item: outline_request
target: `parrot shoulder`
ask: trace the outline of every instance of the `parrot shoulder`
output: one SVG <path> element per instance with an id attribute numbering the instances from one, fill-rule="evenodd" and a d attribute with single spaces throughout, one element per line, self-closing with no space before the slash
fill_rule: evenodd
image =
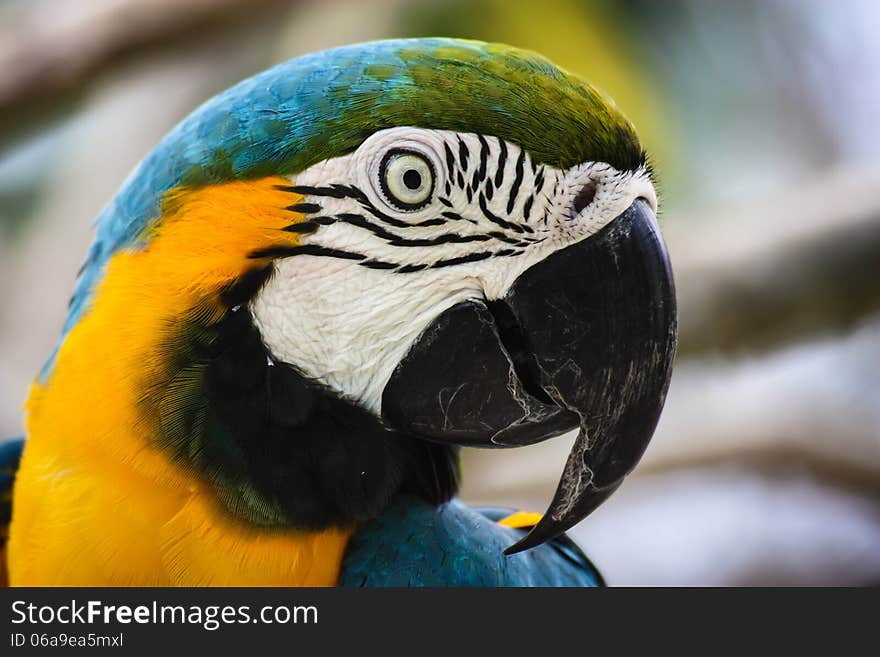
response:
<path id="1" fill-rule="evenodd" d="M 394 587 L 539 586 L 601 586 L 605 583 L 592 563 L 566 535 L 533 549 L 509 556 L 503 555 L 503 550 L 520 539 L 529 527 L 518 521 L 529 518 L 532 514 L 513 513 L 506 509 L 473 509 L 456 499 L 436 507 L 411 496 L 401 496 L 382 516 L 369 522 L 350 539 L 343 563 L 339 582 L 341 586 L 365 587 L 380 586 Z M 504 522 L 511 517 L 515 522 Z"/>

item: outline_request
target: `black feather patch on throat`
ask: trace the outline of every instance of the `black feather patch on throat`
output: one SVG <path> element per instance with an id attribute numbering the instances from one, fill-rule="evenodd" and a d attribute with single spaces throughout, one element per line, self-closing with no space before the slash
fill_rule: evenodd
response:
<path id="1" fill-rule="evenodd" d="M 247 303 L 271 275 L 271 267 L 253 270 L 219 295 L 224 311 L 219 319 L 204 308 L 194 308 L 185 319 L 172 323 L 159 351 L 166 365 L 163 373 L 148 383 L 140 405 L 145 416 L 154 422 L 156 441 L 179 462 L 213 483 L 221 502 L 238 517 L 259 525 L 279 525 L 313 529 L 350 525 L 379 515 L 398 492 L 415 493 L 434 505 L 445 502 L 455 494 L 458 484 L 457 450 L 448 446 L 431 443 L 389 429 L 373 414 L 302 375 L 293 365 L 274 361 L 266 349 L 247 309 Z"/>

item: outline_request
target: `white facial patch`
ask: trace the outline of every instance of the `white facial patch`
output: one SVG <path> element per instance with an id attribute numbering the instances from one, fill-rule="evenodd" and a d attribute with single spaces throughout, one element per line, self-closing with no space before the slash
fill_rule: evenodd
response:
<path id="1" fill-rule="evenodd" d="M 656 196 L 647 171 L 621 172 L 604 163 L 585 163 L 563 170 L 534 162 L 520 147 L 490 136 L 406 127 L 389 129 L 371 135 L 355 152 L 317 164 L 290 178 L 310 209 L 305 218 L 319 227 L 301 238 L 310 251 L 276 260 L 274 274 L 250 304 L 250 311 L 266 345 L 274 359 L 292 364 L 305 375 L 379 415 L 384 386 L 414 341 L 443 311 L 467 299 L 501 299 L 521 273 L 553 252 L 596 234 L 641 196 L 656 211 Z"/>

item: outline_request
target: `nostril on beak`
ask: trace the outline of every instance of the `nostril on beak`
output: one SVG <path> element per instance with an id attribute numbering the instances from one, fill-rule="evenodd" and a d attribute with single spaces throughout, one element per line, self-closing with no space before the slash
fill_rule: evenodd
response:
<path id="1" fill-rule="evenodd" d="M 583 186 L 574 199 L 573 206 L 573 216 L 577 216 L 579 214 L 594 200 L 597 189 L 596 182 L 590 181 Z"/>

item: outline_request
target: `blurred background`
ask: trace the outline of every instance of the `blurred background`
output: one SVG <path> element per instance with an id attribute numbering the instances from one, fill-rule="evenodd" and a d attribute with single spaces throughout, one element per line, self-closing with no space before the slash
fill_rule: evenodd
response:
<path id="1" fill-rule="evenodd" d="M 880 5 L 872 0 L 738 0 L 614 0 L 0 0 L 0 408 L 0 436 L 22 433 L 21 407 L 28 386 L 59 335 L 74 277 L 92 237 L 91 223 L 135 164 L 169 128 L 211 95 L 274 63 L 317 49 L 385 37 L 440 35 L 499 41 L 536 50 L 607 91 L 636 124 L 657 165 L 661 196 L 661 220 L 676 274 L 680 308 L 680 350 L 664 416 L 640 466 L 616 495 L 572 532 L 613 585 L 880 585 Z M 463 497 L 470 502 L 546 509 L 570 445 L 572 436 L 521 450 L 465 453 Z"/>

